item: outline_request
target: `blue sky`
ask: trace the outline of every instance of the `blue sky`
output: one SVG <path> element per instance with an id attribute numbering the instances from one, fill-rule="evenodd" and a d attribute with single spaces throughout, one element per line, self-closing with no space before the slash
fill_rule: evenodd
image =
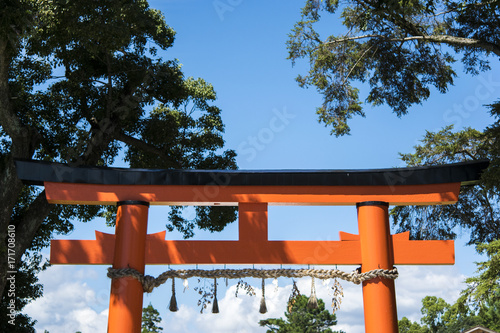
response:
<path id="1" fill-rule="evenodd" d="M 178 58 L 186 76 L 200 77 L 213 84 L 219 98 L 214 104 L 223 110 L 226 147 L 237 151 L 239 169 L 364 169 L 402 166 L 398 152 L 410 152 L 427 130 L 434 131 L 453 123 L 458 128 L 467 126 L 482 129 L 492 121 L 482 105 L 493 102 L 500 90 L 500 81 L 492 76 L 498 71 L 497 59 L 493 64 L 493 70 L 474 77 L 464 74 L 458 62 L 456 68 L 459 76 L 447 94 L 433 93 L 430 99 L 421 105 L 413 107 L 408 115 L 398 118 L 387 106 L 375 107 L 364 105 L 367 117 L 351 119 L 351 136 L 336 138 L 329 134 L 330 130 L 317 122 L 315 108 L 321 104 L 321 96 L 312 88 L 302 90 L 295 81 L 296 74 L 307 72 L 307 62 L 303 61 L 292 67 L 285 45 L 288 34 L 299 17 L 303 0 L 280 1 L 218 0 L 150 0 L 151 7 L 160 9 L 164 13 L 167 23 L 177 31 L 174 47 L 161 54 L 164 59 Z M 110 282 L 106 277 L 106 267 L 90 266 L 56 266 L 41 274 L 41 280 L 45 285 L 45 297 L 27 307 L 28 313 L 38 320 L 37 330 L 48 329 L 51 333 L 80 331 L 85 332 L 105 331 Z M 193 289 L 198 283 L 189 280 L 190 288 L 184 294 L 178 282 L 178 299 L 182 309 L 175 314 L 168 312 L 169 286 L 163 286 L 145 297 L 144 306 L 150 302 L 160 311 L 165 329 L 172 332 L 266 332 L 256 324 L 259 319 L 283 316 L 292 281 L 280 280 L 277 292 L 269 280 L 267 290 L 269 314 L 258 315 L 258 297 L 234 297 L 234 284 L 219 289 L 220 315 L 198 314 L 197 296 Z M 463 288 L 463 279 L 475 271 L 474 261 L 480 260 L 471 247 L 464 247 L 465 237 L 456 241 L 456 266 L 416 266 L 400 268 L 401 276 L 396 283 L 399 317 L 407 316 L 414 320 L 420 319 L 420 299 L 426 295 L 437 295 L 452 303 Z M 338 231 L 357 233 L 355 207 L 269 207 L 269 238 L 296 240 L 338 239 Z M 343 283 L 346 296 L 338 313 L 339 327 L 350 333 L 363 332 L 361 287 Z M 77 223 L 73 234 L 58 238 L 93 239 L 95 230 L 113 233 L 100 219 L 86 224 Z M 150 211 L 149 232 L 165 230 L 165 208 L 152 207 Z M 221 235 L 198 231 L 195 239 L 237 239 L 237 224 L 231 224 Z M 322 28 L 340 34 L 342 26 L 336 20 L 327 20 Z M 320 284 L 317 293 L 329 305 L 328 287 Z M 299 287 L 303 293 L 310 294 L 310 280 L 300 280 Z M 158 275 L 168 267 L 147 267 L 147 274 Z M 174 232 L 166 236 L 171 239 L 180 239 L 181 235 Z M 366 97 L 366 87 L 361 87 L 360 96 Z M 258 288 L 260 281 L 248 281 Z M 349 272 L 354 267 L 342 267 Z"/>

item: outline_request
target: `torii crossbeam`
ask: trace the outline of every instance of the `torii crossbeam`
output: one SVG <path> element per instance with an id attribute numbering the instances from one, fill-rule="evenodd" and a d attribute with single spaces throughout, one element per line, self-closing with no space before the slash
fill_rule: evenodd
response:
<path id="1" fill-rule="evenodd" d="M 362 272 L 378 269 L 392 269 L 393 265 L 432 264 L 454 264 L 454 241 L 409 241 L 409 233 L 390 235 L 388 205 L 431 205 L 452 204 L 457 202 L 461 185 L 471 185 L 478 181 L 481 173 L 488 165 L 487 161 L 461 163 L 441 166 L 372 170 L 272 171 L 158 170 L 74 167 L 61 164 L 32 161 L 16 161 L 18 175 L 25 183 L 45 186 L 47 201 L 55 204 L 118 205 L 116 229 L 115 235 L 96 232 L 96 240 L 52 240 L 51 245 L 51 264 L 112 264 L 114 268 L 133 268 L 144 274 L 145 264 L 304 264 L 331 265 L 336 264 L 361 265 Z M 179 241 L 165 240 L 166 232 L 146 235 L 149 205 L 238 205 L 239 215 L 239 241 Z M 269 241 L 267 235 L 267 205 L 357 205 L 359 236 L 341 232 L 339 241 Z M 109 333 L 140 332 L 143 294 L 142 286 L 135 278 L 113 278 L 111 289 L 108 328 Z M 381 332 L 398 332 L 394 281 L 385 277 L 362 282 L 366 333 Z"/>

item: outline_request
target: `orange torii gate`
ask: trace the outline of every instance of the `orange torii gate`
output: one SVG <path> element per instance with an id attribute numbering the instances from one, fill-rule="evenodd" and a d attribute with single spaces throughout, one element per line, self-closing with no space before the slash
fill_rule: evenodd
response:
<path id="1" fill-rule="evenodd" d="M 115 235 L 96 232 L 96 240 L 52 240 L 51 245 L 51 264 L 112 264 L 114 269 L 131 267 L 144 274 L 145 264 L 272 264 L 361 265 L 362 272 L 378 269 L 392 269 L 394 265 L 435 264 L 454 264 L 454 241 L 409 241 L 409 232 L 391 236 L 388 215 L 388 205 L 431 205 L 452 204 L 457 202 L 461 185 L 472 185 L 478 181 L 481 173 L 488 165 L 487 161 L 460 163 L 441 166 L 373 170 L 271 171 L 209 170 L 164 170 L 73 167 L 61 164 L 36 161 L 16 161 L 18 175 L 26 184 L 45 185 L 47 201 L 55 204 L 118 205 Z M 147 236 L 148 205 L 226 205 L 239 206 L 239 241 L 165 241 L 165 231 Z M 267 205 L 357 205 L 359 236 L 340 232 L 340 241 L 269 241 L 267 235 Z M 142 311 L 143 287 L 139 281 L 130 277 L 112 279 L 108 325 L 108 333 L 140 332 Z M 394 280 L 378 277 L 362 284 L 366 333 L 384 332 L 398 332 Z"/>

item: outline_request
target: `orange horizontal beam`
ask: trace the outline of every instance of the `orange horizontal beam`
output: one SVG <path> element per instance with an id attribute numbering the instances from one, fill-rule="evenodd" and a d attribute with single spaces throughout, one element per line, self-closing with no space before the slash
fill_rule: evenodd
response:
<path id="1" fill-rule="evenodd" d="M 159 205 L 236 205 L 240 202 L 265 202 L 271 205 L 354 205 L 358 202 L 371 201 L 380 201 L 387 202 L 391 205 L 420 205 L 451 204 L 457 202 L 460 189 L 460 183 L 454 183 L 419 185 L 369 186 L 214 186 L 140 185 L 112 185 L 61 183 L 45 182 L 46 197 L 49 203 L 60 204 L 113 205 L 120 201 L 137 200 Z"/>
<path id="2" fill-rule="evenodd" d="M 187 240 L 177 241 L 165 240 L 165 231 L 148 235 L 146 245 L 146 264 L 274 264 L 357 265 L 361 264 L 361 251 L 358 235 L 341 233 L 341 241 L 195 241 Z M 51 264 L 111 264 L 113 259 L 115 235 L 107 234 L 96 231 L 96 240 L 51 240 Z M 395 265 L 430 264 L 454 264 L 454 241 L 412 241 L 408 240 L 409 232 L 392 236 Z"/>

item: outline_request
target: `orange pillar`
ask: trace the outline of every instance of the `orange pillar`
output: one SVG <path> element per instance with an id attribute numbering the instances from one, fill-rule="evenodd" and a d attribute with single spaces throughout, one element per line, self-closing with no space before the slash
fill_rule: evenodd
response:
<path id="1" fill-rule="evenodd" d="M 134 268 L 144 275 L 145 263 L 145 248 L 147 229 L 147 224 L 149 203 L 140 201 L 124 201 L 118 203 L 116 227 L 116 233 L 115 249 L 113 263 L 113 268 Z M 143 297 L 143 289 L 141 283 L 136 279 L 129 277 L 117 278 L 112 280 L 108 324 L 108 333 L 139 333 L 141 328 Z"/>
<path id="2" fill-rule="evenodd" d="M 377 201 L 372 201 L 368 202 L 362 202 L 357 204 L 358 217 L 358 224 L 361 248 L 362 272 L 369 271 L 375 269 L 392 269 L 394 264 L 393 251 L 390 233 L 388 214 L 388 203 Z M 394 279 L 376 278 L 371 280 L 363 282 L 363 297 L 364 307 L 365 333 L 376 333 L 380 332 L 389 333 L 398 333 L 398 327 Z"/>

